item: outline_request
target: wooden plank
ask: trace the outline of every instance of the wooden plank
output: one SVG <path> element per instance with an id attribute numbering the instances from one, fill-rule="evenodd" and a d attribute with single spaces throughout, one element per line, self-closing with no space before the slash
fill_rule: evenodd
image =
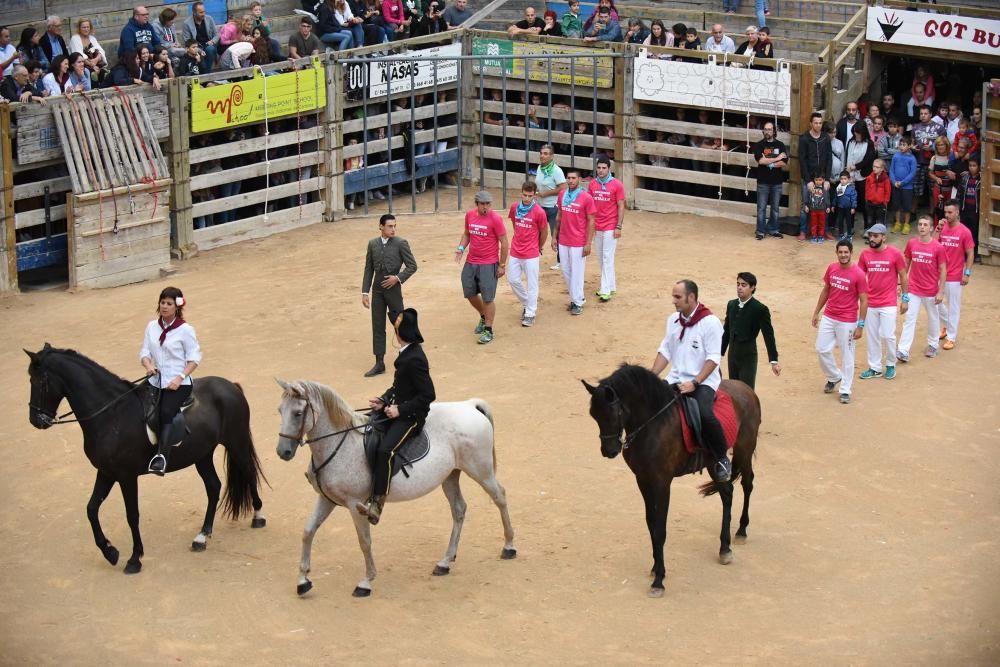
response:
<path id="1" fill-rule="evenodd" d="M 76 153 L 71 152 L 70 157 L 66 161 L 72 181 L 74 191 L 82 191 L 87 188 L 86 175 L 81 173 L 83 169 L 82 165 L 78 162 Z M 71 146 L 68 130 L 65 125 L 60 106 L 54 106 L 51 111 L 60 138 L 61 146 Z M 61 157 L 65 157 L 65 153 L 61 153 Z"/>
<path id="2" fill-rule="evenodd" d="M 158 168 L 158 174 L 165 175 L 168 171 L 167 163 L 160 145 L 155 136 L 155 131 L 144 100 L 142 97 L 134 97 L 134 104 L 139 112 L 140 122 L 144 121 L 144 134 L 148 146 L 157 160 Z"/>
<path id="3" fill-rule="evenodd" d="M 141 183 L 128 186 L 122 186 L 106 191 L 85 193 L 74 196 L 82 203 L 91 202 L 100 199 L 109 199 L 112 194 L 120 197 L 129 194 L 136 195 L 145 194 L 153 192 L 164 192 L 169 186 L 172 180 L 168 179 L 161 179 L 150 183 Z"/>
<path id="4" fill-rule="evenodd" d="M 112 245 L 107 242 L 111 240 L 108 234 L 104 235 L 105 242 L 103 248 L 96 244 L 92 248 L 82 249 L 78 247 L 74 258 L 78 267 L 94 267 L 94 272 L 89 275 L 97 275 L 102 269 L 114 271 L 117 266 L 109 263 L 117 259 L 121 265 L 141 265 L 146 261 L 138 258 L 150 257 L 169 258 L 169 226 L 163 223 L 161 219 L 153 235 L 126 243 L 119 242 Z M 89 268 L 81 273 L 85 277 L 89 274 Z"/>
<path id="5" fill-rule="evenodd" d="M 66 95 L 66 99 L 69 104 L 67 111 L 72 117 L 75 126 L 82 137 L 78 137 L 83 158 L 90 170 L 93 189 L 105 189 L 111 187 L 111 183 L 104 170 L 98 145 L 98 135 L 85 109 L 81 107 L 82 101 L 75 100 L 76 95 Z"/>
<path id="6" fill-rule="evenodd" d="M 574 118 L 578 122 L 583 121 L 593 124 L 595 116 L 592 110 L 577 110 L 573 112 L 562 109 L 549 108 L 537 106 L 537 118 L 555 119 L 569 121 Z M 513 117 L 524 117 L 526 105 L 518 103 L 506 102 L 499 102 L 491 100 L 483 100 L 483 113 L 490 113 L 501 114 L 505 111 L 508 118 Z M 598 112 L 595 117 L 598 124 L 613 125 L 616 117 L 616 113 Z M 578 87 L 578 91 L 586 90 Z M 475 105 L 478 109 L 478 101 Z"/>
<path id="7" fill-rule="evenodd" d="M 175 79 L 168 81 L 168 97 L 170 109 L 170 136 L 168 142 L 168 150 L 172 180 L 170 193 L 176 233 L 174 238 L 175 248 L 181 259 L 186 259 L 197 253 L 197 248 L 193 239 L 193 219 L 191 215 L 190 163 L 190 115 L 188 111 L 188 98 L 189 88 L 186 82 Z"/>
<path id="8" fill-rule="evenodd" d="M 169 266 L 169 239 L 165 236 L 162 243 L 163 249 L 142 254 L 111 259 L 98 263 L 91 263 L 77 267 L 77 287 L 88 288 L 117 287 L 122 285 L 154 279 L 160 276 L 160 270 Z"/>
<path id="9" fill-rule="evenodd" d="M 268 165 L 262 161 L 252 165 L 238 167 L 226 170 L 199 175 L 192 177 L 190 187 L 192 191 L 196 191 L 229 183 L 264 176 L 268 171 Z M 322 158 L 320 152 L 304 153 L 301 157 L 295 155 L 270 161 L 270 173 L 275 174 L 296 169 L 300 165 L 304 167 L 319 164 Z"/>
<path id="10" fill-rule="evenodd" d="M 45 212 L 44 208 L 34 210 L 21 212 L 16 213 L 14 217 L 15 221 L 15 228 L 18 230 L 45 224 Z M 66 219 L 66 204 L 58 204 L 50 207 L 50 220 L 54 221 Z"/>
<path id="11" fill-rule="evenodd" d="M 141 98 L 134 96 L 129 96 L 125 102 L 131 113 L 130 117 L 133 121 L 133 128 L 138 125 L 138 134 L 134 139 L 138 140 L 140 152 L 148 166 L 150 176 L 155 179 L 164 177 L 168 170 L 161 149 L 155 137 Z"/>
<path id="12" fill-rule="evenodd" d="M 72 183 L 69 176 L 64 176 L 13 186 L 14 201 L 19 201 L 34 197 L 40 197 L 44 195 L 44 189 L 47 185 L 50 189 L 50 194 L 58 194 L 72 190 Z"/>
<path id="13" fill-rule="evenodd" d="M 3 0 L 3 10 L 2 25 L 9 25 L 27 23 L 43 22 L 46 17 L 46 5 L 45 0 Z M 19 38 L 11 29 L 11 39 L 15 44 Z"/>
<path id="14" fill-rule="evenodd" d="M 387 126 L 387 114 L 383 113 L 370 116 L 366 120 L 362 119 L 344 120 L 342 124 L 344 133 L 362 132 L 366 129 L 371 130 Z M 414 120 L 423 120 L 457 113 L 457 101 L 443 102 L 437 106 L 424 106 L 414 109 Z M 393 111 L 393 125 L 399 124 L 398 118 L 401 112 Z M 407 124 L 409 121 L 409 108 L 406 112 Z"/>
<path id="15" fill-rule="evenodd" d="M 656 155 L 694 160 L 718 165 L 721 159 L 724 164 L 733 166 L 746 167 L 748 160 L 753 164 L 753 156 L 747 153 L 737 153 L 712 149 L 707 149 L 644 141 L 636 141 L 636 155 Z"/>
<path id="16" fill-rule="evenodd" d="M 747 129 L 729 126 L 709 125 L 641 115 L 636 115 L 636 127 L 642 129 L 698 136 L 720 137 L 720 129 L 724 140 L 747 142 Z M 754 143 L 762 139 L 763 135 L 761 131 L 752 128 L 749 132 L 749 142 Z M 791 135 L 785 131 L 780 131 L 776 138 L 787 145 L 791 144 Z M 761 114 L 769 119 L 774 117 Z"/>
<path id="17" fill-rule="evenodd" d="M 634 167 L 636 175 L 668 181 L 678 181 L 686 183 L 698 183 L 710 185 L 714 188 L 718 188 L 720 181 L 720 176 L 717 171 L 713 172 L 707 172 L 637 164 Z M 721 187 L 755 193 L 757 188 L 756 178 L 752 176 L 747 177 L 721 174 Z M 788 194 L 787 182 L 783 187 L 782 194 Z"/>
<path id="18" fill-rule="evenodd" d="M 103 156 L 106 161 L 111 188 L 124 185 L 129 182 L 126 178 L 123 166 L 118 158 L 117 140 L 111 129 L 107 118 L 108 112 L 108 106 L 106 100 L 99 98 L 87 98 L 89 108 L 92 114 L 99 136 L 99 143 L 101 147 Z"/>
<path id="19" fill-rule="evenodd" d="M 594 160 L 588 156 L 577 156 L 571 160 L 569 156 L 558 155 L 553 158 L 563 170 L 571 167 L 590 172 L 594 167 Z M 495 160 L 502 160 L 504 152 L 503 148 L 485 146 L 481 148 L 477 143 L 471 147 L 477 157 Z M 513 158 L 509 152 L 507 158 L 508 163 L 524 164 L 524 151 L 518 151 Z M 529 166 L 537 165 L 539 161 L 537 152 L 529 152 Z"/>
<path id="20" fill-rule="evenodd" d="M 196 164 L 215 159 L 219 159 L 221 149 L 231 154 L 245 154 L 264 150 L 265 144 L 271 149 L 298 143 L 303 143 L 320 139 L 323 129 L 320 125 L 312 128 L 301 130 L 297 138 L 295 130 L 271 134 L 267 137 L 259 137 L 243 141 L 226 144 L 224 148 L 219 146 L 213 146 L 189 150 L 189 164 Z"/>
<path id="21" fill-rule="evenodd" d="M 120 148 L 120 154 L 131 182 L 136 183 L 141 182 L 146 175 L 145 171 L 142 167 L 142 163 L 137 154 L 135 144 L 129 138 L 134 135 L 124 107 L 119 96 L 111 96 L 107 99 L 109 103 L 109 111 L 108 118 L 117 139 L 117 144 Z"/>
<path id="22" fill-rule="evenodd" d="M 579 134 L 552 130 L 551 135 L 552 144 L 559 144 L 579 146 L 595 146 L 595 136 L 590 132 Z M 535 141 L 547 143 L 549 138 L 549 130 L 528 128 L 527 137 L 530 141 Z M 499 137 L 504 137 L 504 127 L 487 124 L 483 124 L 481 128 L 483 135 Z M 515 126 L 506 126 L 506 139 L 525 139 L 525 128 Z M 596 147 L 607 150 L 615 150 L 615 140 L 599 134 L 596 137 Z M 525 149 L 509 149 L 516 151 Z"/>
<path id="23" fill-rule="evenodd" d="M 380 139 L 382 140 L 369 141 L 364 144 L 356 144 L 343 147 L 343 160 L 364 155 L 366 150 L 369 155 L 388 150 L 390 139 Z M 427 129 L 415 132 L 414 141 L 416 145 L 433 142 L 434 137 L 434 129 Z M 458 126 L 451 126 L 437 129 L 437 140 L 443 140 L 458 137 Z M 405 141 L 402 135 L 395 135 L 390 138 L 392 149 L 405 147 Z"/>
<path id="24" fill-rule="evenodd" d="M 671 193 L 666 193 L 639 188 L 635 192 L 636 207 L 642 210 L 665 213 L 692 213 L 714 217 L 728 218 L 746 223 L 756 223 L 756 204 L 747 202 L 737 202 L 696 197 Z M 779 210 L 779 216 L 783 217 L 788 214 L 788 209 L 782 206 Z"/>
<path id="25" fill-rule="evenodd" d="M 237 243 L 248 240 L 264 238 L 276 234 L 323 221 L 324 201 L 317 201 L 301 207 L 301 216 L 298 207 L 269 214 L 266 220 L 264 215 L 239 220 L 225 224 L 194 230 L 194 238 L 200 250 L 207 250 Z"/>
<path id="26" fill-rule="evenodd" d="M 123 239 L 122 232 L 139 228 L 144 228 L 156 225 L 168 221 L 167 217 L 160 216 L 158 217 L 119 224 L 117 232 L 111 232 L 112 236 L 115 241 L 121 243 L 126 243 Z M 107 233 L 100 229 L 81 233 L 79 236 L 85 238 L 93 236 L 100 236 Z"/>
<path id="27" fill-rule="evenodd" d="M 318 176 L 304 181 L 288 183 L 237 195 L 193 204 L 192 209 L 192 217 L 197 218 L 227 210 L 240 208 L 255 204 L 262 203 L 266 200 L 273 201 L 285 197 L 297 195 L 301 189 L 302 194 L 320 189 L 321 184 Z M 275 215 L 283 215 L 280 211 Z"/>
<path id="28" fill-rule="evenodd" d="M 11 142 L 11 114 L 9 105 L 3 103 L 0 107 L 0 187 L 0 213 L 2 213 L 2 221 L 0 249 L 0 295 L 18 291 L 18 284 L 16 254 L 16 227 L 13 178 L 14 159 Z"/>

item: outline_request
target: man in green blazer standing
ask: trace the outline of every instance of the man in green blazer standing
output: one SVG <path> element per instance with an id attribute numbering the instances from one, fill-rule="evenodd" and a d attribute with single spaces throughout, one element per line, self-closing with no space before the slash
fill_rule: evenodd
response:
<path id="1" fill-rule="evenodd" d="M 407 241 L 396 236 L 396 218 L 390 214 L 385 214 L 379 220 L 380 236 L 370 240 L 367 249 L 362 285 L 362 305 L 371 309 L 373 340 L 373 352 L 375 356 L 375 365 L 365 373 L 365 377 L 372 377 L 385 373 L 386 321 L 387 312 L 402 312 L 404 308 L 401 285 L 418 270 L 417 263 Z"/>
<path id="2" fill-rule="evenodd" d="M 725 320 L 721 354 L 725 355 L 728 347 L 729 352 L 728 363 L 729 378 L 742 381 L 754 389 L 758 357 L 757 346 L 757 336 L 762 332 L 772 370 L 777 377 L 781 371 L 769 308 L 754 297 L 757 283 L 756 277 L 751 272 L 740 272 L 737 276 L 737 298 L 728 302 Z"/>

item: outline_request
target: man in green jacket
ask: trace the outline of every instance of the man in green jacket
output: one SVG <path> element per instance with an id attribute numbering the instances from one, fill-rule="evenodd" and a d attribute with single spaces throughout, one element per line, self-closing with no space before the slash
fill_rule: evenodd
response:
<path id="1" fill-rule="evenodd" d="M 560 24 L 564 38 L 583 38 L 583 25 L 579 14 L 580 10 L 580 4 L 579 0 L 570 0 L 568 4 L 569 10 L 561 16 Z"/>
<path id="2" fill-rule="evenodd" d="M 721 353 L 725 355 L 729 348 L 728 366 L 729 378 L 742 381 L 754 389 L 758 357 L 757 346 L 757 336 L 762 332 L 772 370 L 776 376 L 780 375 L 781 369 L 769 309 L 754 297 L 757 283 L 756 277 L 751 272 L 740 272 L 737 276 L 737 298 L 728 302 L 724 327 Z"/>

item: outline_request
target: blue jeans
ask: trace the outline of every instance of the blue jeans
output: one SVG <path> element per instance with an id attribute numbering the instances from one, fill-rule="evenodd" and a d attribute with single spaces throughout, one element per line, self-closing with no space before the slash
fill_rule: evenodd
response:
<path id="1" fill-rule="evenodd" d="M 810 232 L 809 227 L 809 221 L 808 212 L 804 209 L 809 196 L 808 185 L 808 181 L 803 181 L 801 185 L 801 197 L 800 220 L 799 231 L 800 229 L 800 234 L 804 234 L 808 236 Z"/>
<path id="2" fill-rule="evenodd" d="M 224 198 L 237 195 L 241 192 L 242 181 L 238 180 L 230 183 L 221 184 L 219 194 L 220 198 Z M 221 213 L 219 224 L 223 224 L 237 220 L 236 209 L 231 209 Z"/>
<path id="3" fill-rule="evenodd" d="M 766 0 L 755 0 L 755 10 L 758 26 L 758 27 L 762 27 L 766 25 L 766 18 L 764 13 L 766 8 Z"/>
<path id="4" fill-rule="evenodd" d="M 734 11 L 734 12 L 739 10 L 740 0 L 723 0 L 722 4 L 723 6 L 723 11 Z"/>
<path id="5" fill-rule="evenodd" d="M 350 31 L 341 31 L 323 34 L 320 39 L 323 43 L 331 46 L 340 51 L 352 48 L 353 44 L 353 39 Z"/>
<path id="6" fill-rule="evenodd" d="M 778 212 L 782 188 L 782 184 L 763 184 L 758 182 L 757 197 L 757 218 L 756 233 L 761 234 L 769 234 L 778 232 Z M 770 204 L 770 216 L 767 218 L 767 208 Z M 768 220 L 766 225 L 764 219 Z"/>
<path id="7" fill-rule="evenodd" d="M 355 24 L 351 26 L 350 31 L 353 42 L 352 46 L 346 48 L 353 48 L 362 47 L 365 45 L 364 30 L 362 24 Z"/>
<path id="8" fill-rule="evenodd" d="M 204 73 L 211 72 L 218 55 L 217 47 L 213 43 L 210 43 L 200 46 L 205 53 L 204 63 L 205 67 Z"/>

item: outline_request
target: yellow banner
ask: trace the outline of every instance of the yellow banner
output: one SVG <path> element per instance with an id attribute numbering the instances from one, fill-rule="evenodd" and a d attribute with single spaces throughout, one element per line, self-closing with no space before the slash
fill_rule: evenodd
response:
<path id="1" fill-rule="evenodd" d="M 253 78 L 249 80 L 207 87 L 201 87 L 197 78 L 192 80 L 191 99 L 191 130 L 196 133 L 217 130 L 226 128 L 309 111 L 326 107 L 326 87 L 324 69 L 319 59 L 313 58 L 313 67 L 296 71 L 264 76 L 259 68 L 255 68 Z"/>

